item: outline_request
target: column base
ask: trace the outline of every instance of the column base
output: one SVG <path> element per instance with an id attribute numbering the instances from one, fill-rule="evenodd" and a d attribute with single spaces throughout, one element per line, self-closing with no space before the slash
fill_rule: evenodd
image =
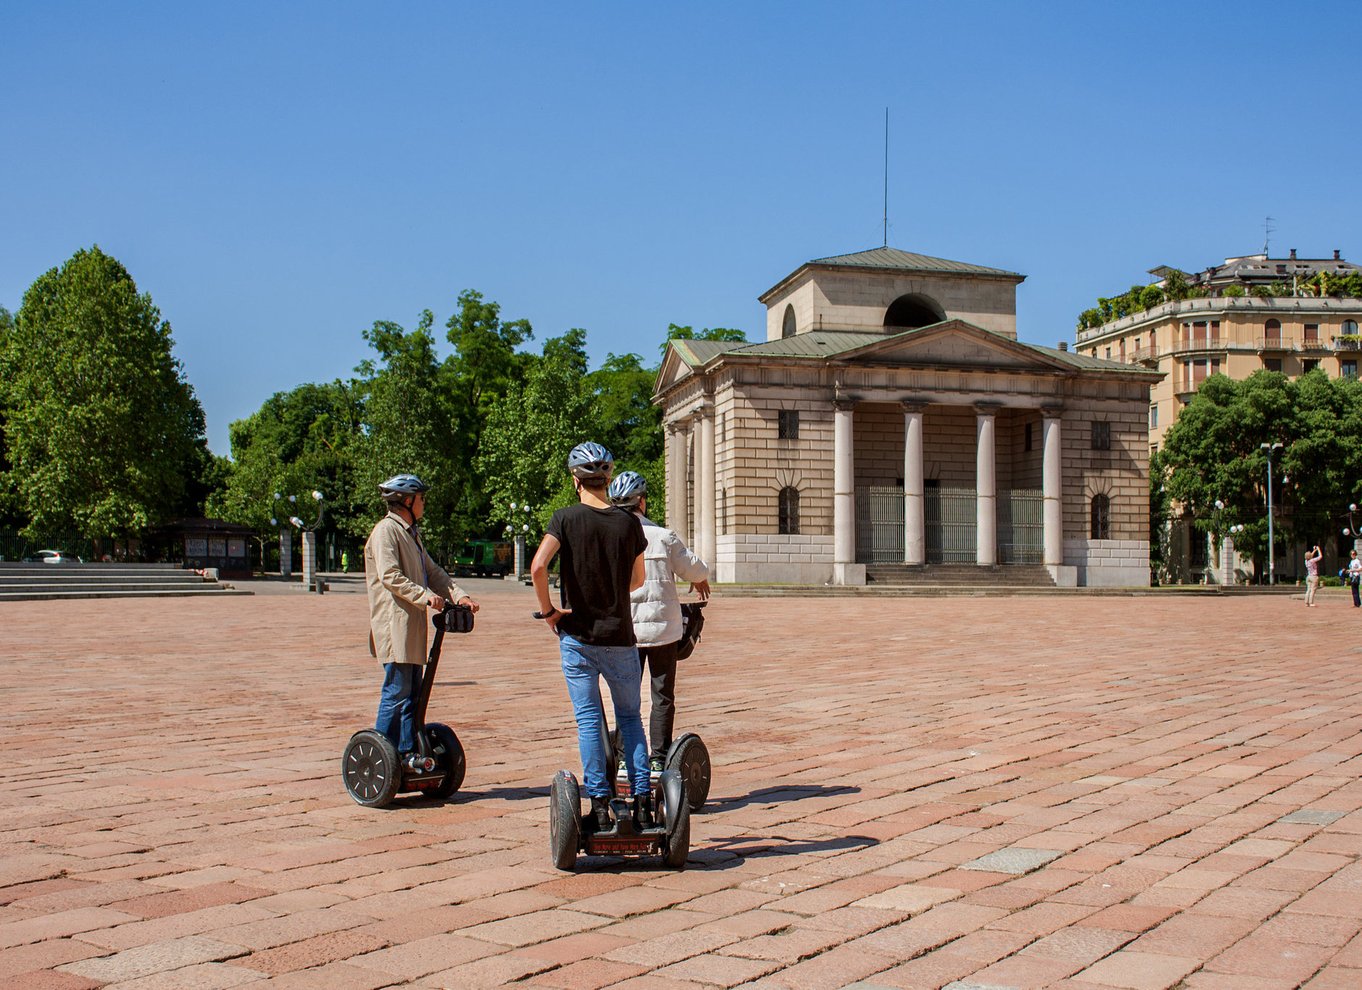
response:
<path id="1" fill-rule="evenodd" d="M 864 564 L 833 563 L 833 584 L 841 586 L 864 586 L 866 582 L 866 568 Z"/>

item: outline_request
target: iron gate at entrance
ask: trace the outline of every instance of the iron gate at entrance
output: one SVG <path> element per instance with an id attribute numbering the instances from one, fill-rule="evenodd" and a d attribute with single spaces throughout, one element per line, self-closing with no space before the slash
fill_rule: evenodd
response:
<path id="1" fill-rule="evenodd" d="M 924 492 L 926 559 L 927 563 L 974 563 L 977 559 L 976 532 L 976 490 L 929 487 Z M 903 563 L 904 559 L 904 496 L 901 487 L 858 487 L 856 497 L 857 562 L 871 564 Z M 997 497 L 997 521 L 998 561 L 1003 564 L 1040 563 L 1043 558 L 1043 494 L 1036 490 L 1012 490 Z"/>

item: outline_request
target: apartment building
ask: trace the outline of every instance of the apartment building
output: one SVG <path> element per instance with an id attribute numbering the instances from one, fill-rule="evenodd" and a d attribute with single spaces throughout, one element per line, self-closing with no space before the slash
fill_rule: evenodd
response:
<path id="1" fill-rule="evenodd" d="M 1362 354 L 1362 299 L 1320 293 L 1319 281 L 1338 284 L 1350 276 L 1362 278 L 1362 267 L 1343 260 L 1336 249 L 1330 259 L 1298 259 L 1293 248 L 1287 258 L 1270 258 L 1266 254 L 1226 259 L 1225 263 L 1189 276 L 1165 265 L 1150 271 L 1161 290 L 1180 280 L 1193 297 L 1167 302 L 1078 332 L 1075 350 L 1088 356 L 1137 364 L 1163 373 L 1163 378 L 1151 388 L 1149 418 L 1151 452 L 1158 449 L 1167 430 L 1207 376 L 1220 372 L 1239 380 L 1262 368 L 1295 377 L 1321 366 L 1330 376 L 1356 377 Z"/>

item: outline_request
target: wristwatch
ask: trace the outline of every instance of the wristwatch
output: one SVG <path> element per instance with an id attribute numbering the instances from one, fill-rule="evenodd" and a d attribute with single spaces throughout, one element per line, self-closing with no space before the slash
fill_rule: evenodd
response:
<path id="1" fill-rule="evenodd" d="M 559 613 L 560 610 L 555 607 L 551 607 L 549 611 L 545 612 L 536 611 L 532 613 L 533 619 L 542 620 L 549 618 L 554 615 Z"/>

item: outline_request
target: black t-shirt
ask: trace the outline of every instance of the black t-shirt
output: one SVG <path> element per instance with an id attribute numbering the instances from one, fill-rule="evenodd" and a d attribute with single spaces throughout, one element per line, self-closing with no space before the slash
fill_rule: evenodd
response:
<path id="1" fill-rule="evenodd" d="M 546 531 L 560 542 L 559 552 L 562 606 L 573 610 L 558 623 L 558 629 L 585 643 L 609 646 L 630 646 L 635 644 L 631 612 L 629 587 L 635 561 L 648 545 L 641 523 L 632 512 L 615 507 L 600 509 L 581 503 L 555 511 Z"/>

